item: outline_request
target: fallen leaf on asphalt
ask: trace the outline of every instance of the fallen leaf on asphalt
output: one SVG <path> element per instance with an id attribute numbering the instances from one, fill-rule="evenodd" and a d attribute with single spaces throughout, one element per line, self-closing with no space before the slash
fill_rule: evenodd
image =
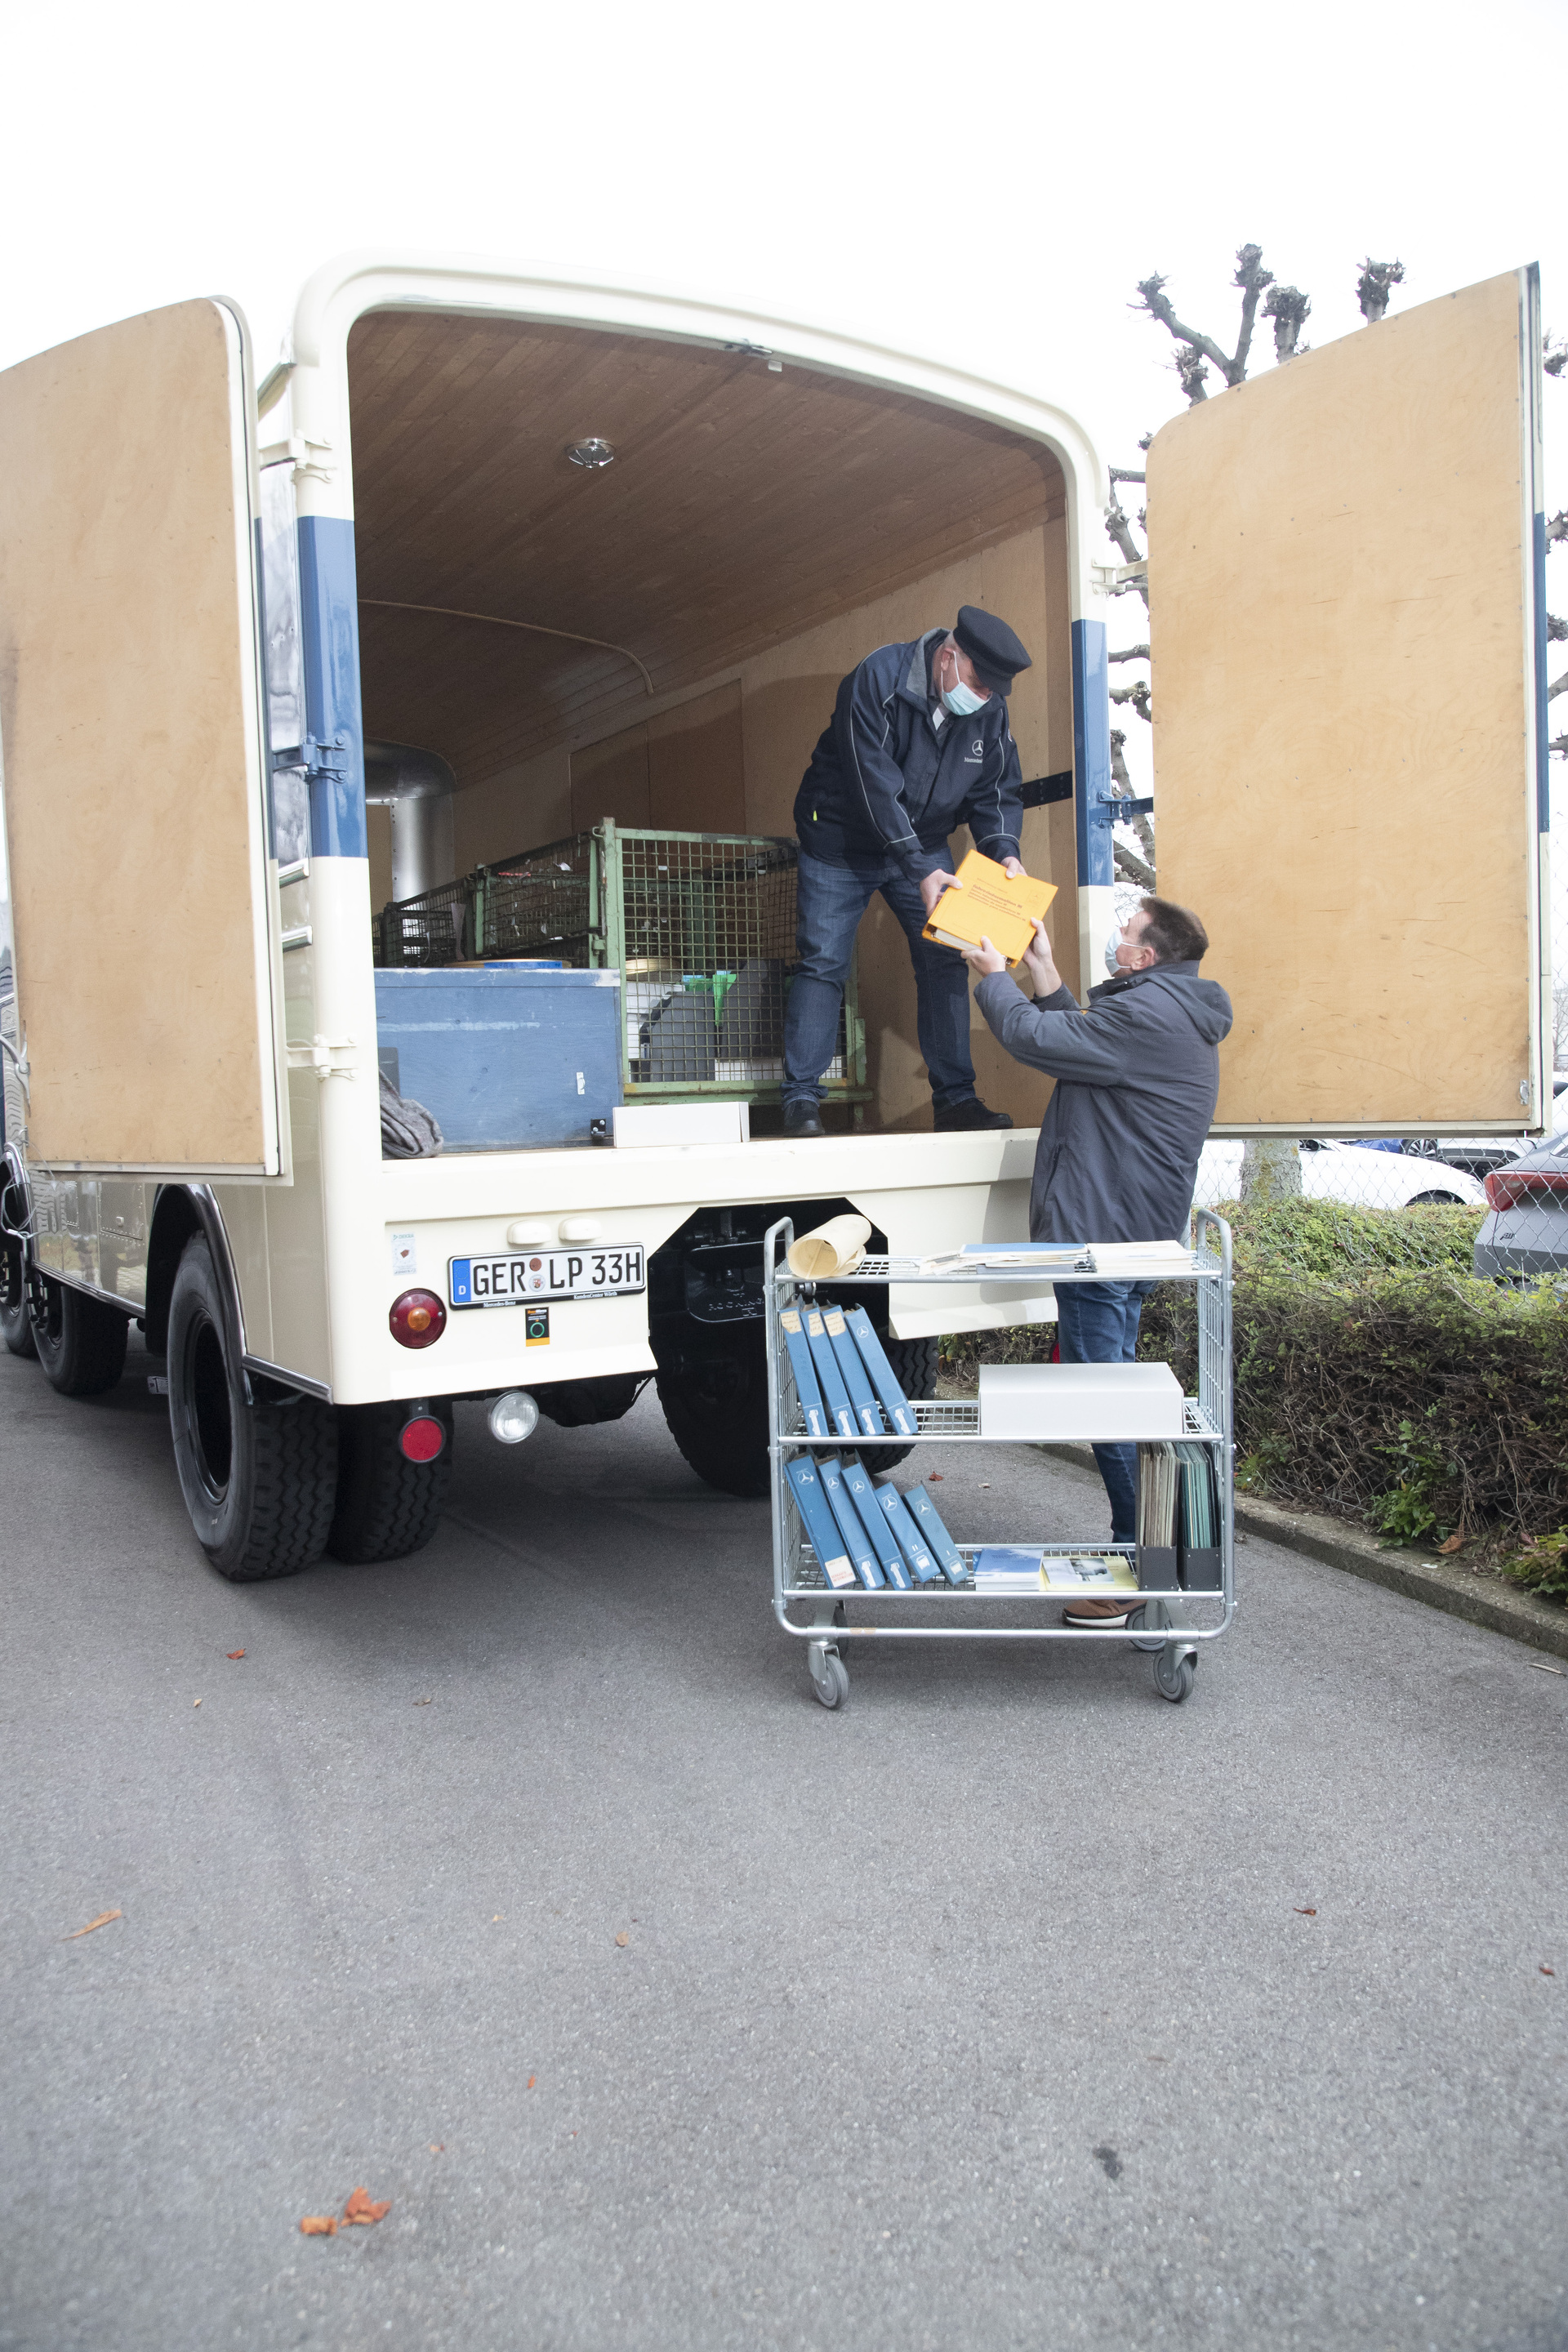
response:
<path id="1" fill-rule="evenodd" d="M 329 2215 L 320 2216 L 306 2216 L 301 2219 L 300 2228 L 302 2234 L 329 2236 L 337 2234 L 338 2223 L 335 2217 Z"/>
<path id="2" fill-rule="evenodd" d="M 625 1930 L 616 1934 L 615 1940 L 617 1947 L 624 1948 L 629 1945 L 629 1936 Z"/>
<path id="3" fill-rule="evenodd" d="M 526 2088 L 531 2089 L 535 2086 L 536 2079 L 536 2075 L 530 2075 Z"/>
<path id="4" fill-rule="evenodd" d="M 114 1909 L 100 1915 L 79 1930 L 74 1931 L 63 1940 L 74 1940 L 121 1917 L 121 1910 Z"/>
<path id="5" fill-rule="evenodd" d="M 1316 1906 L 1293 1906 L 1299 1916 L 1312 1917 L 1317 1916 Z"/>
<path id="6" fill-rule="evenodd" d="M 427 1706 L 433 1703 L 432 1698 L 425 1697 L 412 1703 L 416 1706 Z"/>
<path id="7" fill-rule="evenodd" d="M 237 1660 L 245 1657 L 246 1652 L 242 1649 L 226 1654 L 226 1657 L 231 1660 Z"/>
<path id="8" fill-rule="evenodd" d="M 198 1707 L 202 1705 L 203 1701 L 201 1697 L 198 1697 L 193 1701 L 194 1707 Z"/>
<path id="9" fill-rule="evenodd" d="M 359 2224 L 369 2225 L 379 2222 L 390 2209 L 390 2200 L 375 2202 L 371 2200 L 366 2189 L 362 2185 L 353 2189 L 345 2206 L 342 2218 L 344 2224 Z"/>
<path id="10" fill-rule="evenodd" d="M 928 1483 L 942 1483 L 946 1474 L 933 1473 L 929 1475 Z"/>
<path id="11" fill-rule="evenodd" d="M 1549 1978 L 1554 1977 L 1555 1973 L 1554 1969 L 1544 1964 L 1540 1964 L 1539 1972 Z"/>
<path id="12" fill-rule="evenodd" d="M 1450 1555 L 1458 1551 L 1461 1548 L 1464 1538 L 1456 1533 L 1436 1547 L 1437 1550 L 1440 1555 Z"/>
<path id="13" fill-rule="evenodd" d="M 989 1490 L 992 1482 L 981 1482 L 981 1486 L 982 1490 Z"/>
<path id="14" fill-rule="evenodd" d="M 492 1924 L 500 1922 L 502 1918 L 502 1915 L 492 1915 Z"/>
<path id="15" fill-rule="evenodd" d="M 445 2152 L 445 2144 L 430 2143 L 428 2147 L 430 2153 L 438 2153 Z"/>

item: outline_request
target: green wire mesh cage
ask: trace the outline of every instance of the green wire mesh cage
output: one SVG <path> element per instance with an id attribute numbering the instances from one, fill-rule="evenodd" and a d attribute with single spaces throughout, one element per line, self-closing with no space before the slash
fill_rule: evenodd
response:
<path id="1" fill-rule="evenodd" d="M 796 847 L 773 837 L 652 832 L 605 823 L 596 828 L 485 866 L 458 882 L 388 907 L 382 919 L 382 961 L 421 965 L 488 958 L 531 958 L 622 973 L 624 1087 L 626 1093 L 675 1100 L 727 1095 L 762 1103 L 778 1100 L 783 1075 L 784 1006 L 795 954 Z M 856 961 L 851 959 L 834 1057 L 821 1082 L 828 1097 L 857 1104 L 868 1099 Z"/>

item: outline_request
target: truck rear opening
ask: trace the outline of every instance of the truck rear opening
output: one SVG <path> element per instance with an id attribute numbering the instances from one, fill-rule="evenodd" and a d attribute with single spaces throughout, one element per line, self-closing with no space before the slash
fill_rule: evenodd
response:
<path id="1" fill-rule="evenodd" d="M 451 772 L 450 821 L 426 824 L 424 886 L 587 834 L 603 820 L 658 835 L 792 835 L 794 797 L 843 674 L 877 646 L 947 623 L 965 601 L 1002 613 L 1035 655 L 1009 705 L 1026 780 L 1062 774 L 1072 767 L 1067 497 L 1061 465 L 1043 442 L 934 402 L 774 359 L 758 347 L 726 348 L 512 318 L 381 309 L 353 325 L 348 348 L 363 723 L 367 744 L 414 747 Z M 858 1008 L 866 1034 L 858 1117 L 882 1131 L 928 1126 L 931 1104 L 915 1035 L 913 980 L 900 934 L 879 899 L 861 934 Z M 1063 883 L 1060 950 L 1074 969 L 1071 810 L 1037 807 L 1025 819 L 1029 870 Z M 1042 1089 L 975 1031 L 979 1091 L 1025 1126 L 1037 1124 Z M 372 807 L 372 907 L 395 897 L 390 808 Z M 633 940 L 621 942 L 631 1028 L 639 978 Z M 765 955 L 792 959 L 794 940 L 757 934 Z"/>

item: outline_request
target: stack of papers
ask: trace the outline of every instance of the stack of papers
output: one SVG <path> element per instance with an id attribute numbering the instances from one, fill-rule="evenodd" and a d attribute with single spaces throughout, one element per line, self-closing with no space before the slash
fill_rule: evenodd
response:
<path id="1" fill-rule="evenodd" d="M 1138 1543 L 1146 1549 L 1174 1547 L 1180 1465 L 1176 1445 L 1169 1441 L 1141 1444 L 1139 1452 Z"/>
<path id="2" fill-rule="evenodd" d="M 1215 1549 L 1220 1543 L 1218 1504 L 1211 1448 L 1194 1442 L 1178 1444 L 1174 1448 L 1183 1466 L 1183 1516 L 1184 1546 L 1190 1549 Z"/>
<path id="3" fill-rule="evenodd" d="M 975 1591 L 992 1595 L 1094 1589 L 1138 1590 L 1138 1577 L 1132 1563 L 1121 1556 L 1054 1556 L 1032 1547 L 988 1547 L 977 1552 L 974 1573 Z"/>

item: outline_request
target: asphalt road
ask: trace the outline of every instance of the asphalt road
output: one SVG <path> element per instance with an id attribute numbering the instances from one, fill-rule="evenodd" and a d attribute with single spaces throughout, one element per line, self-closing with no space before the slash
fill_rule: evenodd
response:
<path id="1" fill-rule="evenodd" d="M 1552 2352 L 1568 2344 L 1568 1684 L 1524 1648 L 1256 1541 L 1246 1548 L 1237 1628 L 1205 1654 L 1192 1701 L 1171 1707 L 1131 1651 L 911 1644 L 854 1656 L 848 1706 L 826 1714 L 769 1612 L 765 1509 L 712 1495 L 684 1468 L 649 1399 L 624 1423 L 499 1448 L 463 1408 L 454 1509 L 431 1549 L 411 1561 L 236 1589 L 206 1569 L 184 1519 L 163 1418 L 136 1355 L 119 1391 L 96 1404 L 57 1399 L 36 1369 L 0 1355 L 5 1683 L 3 2346 L 35 2352 L 216 2352 L 216 2347 L 811 2347 L 956 2352 L 956 2347 L 1489 2347 Z M 953 1526 L 995 1536 L 1102 1530 L 1099 1485 L 1026 1450 L 946 1448 L 941 1499 Z M 306 2240 L 297 2226 L 363 2186 L 392 2207 L 379 2225 Z"/>

